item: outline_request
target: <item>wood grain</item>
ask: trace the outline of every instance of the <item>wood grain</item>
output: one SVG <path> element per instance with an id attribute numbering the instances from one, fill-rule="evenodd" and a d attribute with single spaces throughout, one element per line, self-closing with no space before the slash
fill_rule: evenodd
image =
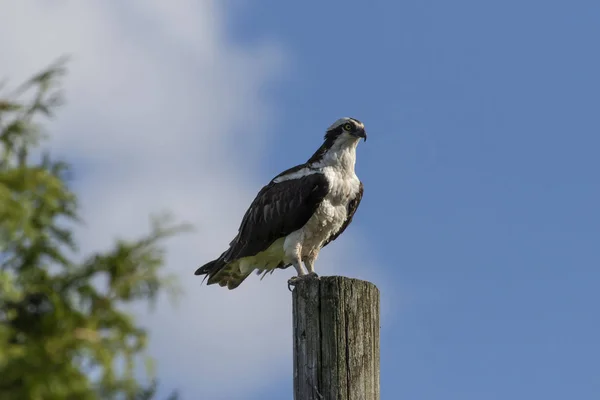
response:
<path id="1" fill-rule="evenodd" d="M 294 400 L 380 400 L 380 352 L 379 335 L 380 294 L 376 286 L 369 282 L 338 276 L 301 280 L 293 290 L 294 392 Z"/>

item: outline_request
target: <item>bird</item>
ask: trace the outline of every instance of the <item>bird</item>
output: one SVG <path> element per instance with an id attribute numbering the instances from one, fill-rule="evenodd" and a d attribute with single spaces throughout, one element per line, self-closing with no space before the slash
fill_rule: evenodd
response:
<path id="1" fill-rule="evenodd" d="M 288 280 L 288 287 L 297 285 L 299 281 L 310 278 L 318 278 L 315 268 L 315 262 L 322 248 L 338 238 L 351 223 L 363 197 L 364 185 L 355 172 L 357 146 L 362 138 L 366 143 L 367 137 L 364 124 L 355 118 L 344 117 L 337 120 L 327 128 L 321 145 L 307 161 L 281 172 L 260 190 L 245 213 L 239 226 L 237 234 L 223 253 L 217 258 L 201 266 L 195 271 L 195 275 L 204 277 L 203 282 L 207 279 L 207 285 L 217 284 L 230 290 L 237 288 L 254 270 L 262 279 L 268 273 L 272 274 L 276 269 L 285 269 L 293 265 L 297 274 Z"/>

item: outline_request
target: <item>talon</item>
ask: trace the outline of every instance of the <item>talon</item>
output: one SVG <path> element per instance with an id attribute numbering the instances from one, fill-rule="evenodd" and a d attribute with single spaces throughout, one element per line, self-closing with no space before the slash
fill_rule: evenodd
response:
<path id="1" fill-rule="evenodd" d="M 319 277 L 319 275 L 315 272 L 311 272 L 306 275 L 307 279 L 308 278 L 318 279 Z"/>
<path id="2" fill-rule="evenodd" d="M 288 280 L 288 290 L 292 292 L 291 286 L 296 286 L 297 283 L 303 280 L 308 279 L 314 278 L 318 278 L 317 274 L 315 273 L 310 273 L 305 275 L 295 276 L 293 277 Z"/>
<path id="3" fill-rule="evenodd" d="M 295 286 L 297 283 L 301 278 L 300 276 L 295 276 L 291 278 L 290 278 L 287 283 L 288 285 L 288 289 L 290 292 L 292 291 L 291 286 Z"/>

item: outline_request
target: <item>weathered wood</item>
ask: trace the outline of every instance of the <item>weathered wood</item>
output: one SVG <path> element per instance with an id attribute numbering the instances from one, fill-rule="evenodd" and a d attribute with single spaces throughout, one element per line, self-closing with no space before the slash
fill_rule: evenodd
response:
<path id="1" fill-rule="evenodd" d="M 380 391 L 379 298 L 379 291 L 375 285 L 369 282 L 337 276 L 299 281 L 293 291 L 294 365 L 294 400 L 380 400 Z"/>

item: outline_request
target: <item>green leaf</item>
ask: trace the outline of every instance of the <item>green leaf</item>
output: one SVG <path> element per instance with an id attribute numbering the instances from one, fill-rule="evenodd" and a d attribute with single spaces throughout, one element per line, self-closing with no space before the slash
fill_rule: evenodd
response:
<path id="1" fill-rule="evenodd" d="M 59 62 L 36 75 L 20 87 L 15 96 L 0 99 L 0 399 L 151 399 L 156 394 L 156 381 L 149 386 L 137 381 L 135 372 L 142 371 L 145 364 L 149 379 L 153 377 L 154 371 L 146 354 L 147 333 L 124 306 L 134 302 L 153 304 L 161 292 L 179 293 L 175 277 L 164 274 L 165 240 L 190 229 L 189 225 L 175 224 L 168 214 L 151 217 L 149 232 L 141 237 L 116 240 L 111 250 L 84 255 L 77 254 L 77 240 L 73 229 L 79 221 L 77 195 L 70 190 L 68 183 L 69 164 L 61 160 L 55 160 L 47 153 L 42 153 L 40 160 L 32 160 L 30 156 L 44 137 L 39 118 L 50 116 L 61 102 L 60 90 L 56 86 L 59 78 L 66 73 L 63 63 Z M 84 262 L 74 261 L 75 255 Z"/>

